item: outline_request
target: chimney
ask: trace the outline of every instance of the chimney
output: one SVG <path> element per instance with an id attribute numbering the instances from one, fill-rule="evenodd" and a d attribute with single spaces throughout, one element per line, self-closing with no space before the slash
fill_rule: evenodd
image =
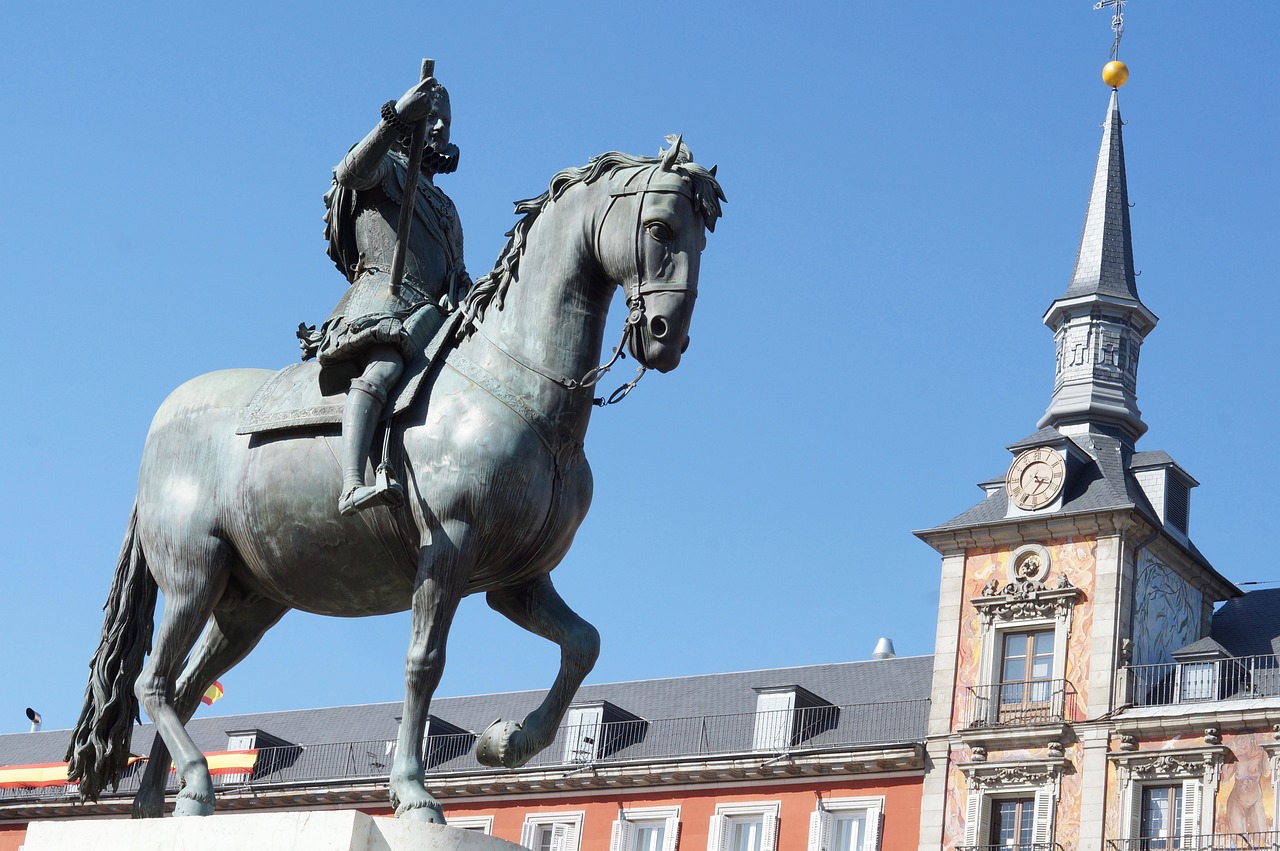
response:
<path id="1" fill-rule="evenodd" d="M 40 714 L 33 709 L 29 707 L 26 710 L 26 714 L 31 723 L 30 733 L 38 732 L 41 728 L 41 723 L 42 719 Z"/>
<path id="2" fill-rule="evenodd" d="M 872 660 L 883 660 L 897 658 L 892 640 L 886 637 L 882 637 L 878 639 L 872 655 Z"/>

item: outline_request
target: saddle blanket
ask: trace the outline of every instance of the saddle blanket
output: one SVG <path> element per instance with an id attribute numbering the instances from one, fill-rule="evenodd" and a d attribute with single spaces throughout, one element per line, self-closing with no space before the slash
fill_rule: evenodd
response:
<path id="1" fill-rule="evenodd" d="M 286 366 L 271 376 L 255 394 L 242 417 L 237 434 L 250 434 L 283 431 L 293 429 L 340 425 L 350 379 L 353 375 L 341 376 L 329 368 L 324 369 L 314 360 Z M 432 371 L 447 341 L 451 339 L 462 317 L 462 311 L 457 311 L 449 317 L 424 350 L 409 363 L 398 385 L 391 392 L 382 418 L 403 412 L 412 404 L 427 375 Z"/>

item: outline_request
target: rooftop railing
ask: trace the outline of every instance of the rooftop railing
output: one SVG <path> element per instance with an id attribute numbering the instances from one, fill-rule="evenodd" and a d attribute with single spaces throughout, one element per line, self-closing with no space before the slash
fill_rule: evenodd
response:
<path id="1" fill-rule="evenodd" d="M 1280 849 L 1280 832 L 1253 832 L 1251 833 L 1227 833 L 1159 838 L 1117 839 L 1107 840 L 1108 851 L 1246 851 L 1246 849 Z"/>
<path id="2" fill-rule="evenodd" d="M 929 707 L 928 699 L 868 704 L 810 707 L 779 711 L 648 720 L 638 720 L 561 726 L 553 742 L 524 768 L 574 771 L 586 766 L 721 757 L 758 755 L 762 762 L 793 751 L 807 752 L 924 741 Z M 395 755 L 395 740 L 366 741 L 259 748 L 253 772 L 215 776 L 215 785 L 222 788 L 318 785 L 386 778 Z M 427 736 L 424 751 L 427 776 L 494 771 L 477 763 L 473 752 L 477 732 Z M 42 788 L 0 789 L 0 806 L 15 800 L 52 800 L 76 796 L 75 787 L 57 786 Z M 115 795 L 132 796 L 137 789 L 146 762 L 139 760 L 128 768 Z M 168 788 L 176 789 L 176 781 L 171 774 Z"/>
<path id="3" fill-rule="evenodd" d="M 1075 692 L 1070 682 L 1063 680 L 1036 680 L 1024 682 L 1002 683 L 984 686 L 968 686 L 961 694 L 960 704 L 962 728 L 1029 726 L 1038 724 L 1061 723 L 1075 716 Z"/>
<path id="4" fill-rule="evenodd" d="M 1150 665 L 1130 666 L 1125 669 L 1128 680 L 1130 703 L 1135 706 L 1153 706 L 1262 697 L 1280 696 L 1280 663 L 1274 655 L 1254 656 L 1204 661 L 1167 663 Z"/>

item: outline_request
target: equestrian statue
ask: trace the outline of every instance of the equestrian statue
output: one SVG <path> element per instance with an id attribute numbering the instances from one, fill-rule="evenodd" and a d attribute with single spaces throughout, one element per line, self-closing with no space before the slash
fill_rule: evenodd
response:
<path id="1" fill-rule="evenodd" d="M 574 694 L 598 656 L 599 634 L 561 599 L 550 578 L 589 508 L 593 483 L 582 445 L 593 407 L 625 397 L 645 370 L 671 371 L 687 347 L 703 249 L 725 199 L 713 169 L 702 168 L 677 136 L 657 158 L 609 152 L 554 175 L 546 192 L 516 204 L 517 221 L 492 271 L 472 284 L 465 270 L 456 209 L 434 180 L 457 167 L 458 151 L 449 141 L 450 105 L 427 60 L 419 84 L 382 107 L 378 123 L 339 163 L 326 199 L 329 252 L 350 285 L 322 327 L 299 327 L 305 360 L 279 371 L 235 368 L 199 376 L 175 390 L 156 413 L 143 450 L 138 489 L 108 600 L 100 644 L 92 659 L 85 703 L 68 749 L 69 776 L 86 800 L 115 785 L 130 761 L 130 728 L 143 709 L 158 731 L 132 807 L 134 817 L 161 817 L 171 762 L 179 780 L 174 815 L 209 815 L 215 795 L 205 759 L 184 728 L 209 684 L 245 657 L 290 608 L 343 618 L 412 610 L 403 713 L 388 784 L 396 816 L 443 823 L 442 808 L 425 786 L 423 740 L 431 698 L 442 674 L 449 628 L 462 596 L 483 592 L 492 609 L 561 647 L 561 667 L 544 700 L 520 721 L 497 720 L 476 739 L 476 759 L 488 766 L 519 767 L 551 743 Z M 639 363 L 639 375 L 604 399 L 593 398 L 595 385 L 626 350 Z M 601 364 L 608 306 L 621 286 L 628 313 L 617 349 Z M 158 625 L 153 623 L 158 590 L 165 599 Z"/>

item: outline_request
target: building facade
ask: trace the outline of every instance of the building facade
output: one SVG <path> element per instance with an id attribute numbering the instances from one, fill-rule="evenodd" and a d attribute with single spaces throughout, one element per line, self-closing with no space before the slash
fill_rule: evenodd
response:
<path id="1" fill-rule="evenodd" d="M 521 769 L 490 769 L 474 761 L 476 736 L 496 717 L 519 717 L 539 703 L 541 692 L 438 699 L 433 702 L 425 746 L 428 786 L 441 799 L 450 824 L 517 842 L 535 851 L 733 851 L 819 848 L 834 851 L 909 851 L 917 846 L 930 658 L 914 657 L 582 687 L 553 745 Z M 401 706 L 396 703 L 194 719 L 188 726 L 219 781 L 219 812 L 280 809 L 355 808 L 374 815 L 391 815 L 385 780 L 395 745 Z M 20 849 L 27 825 L 34 819 L 126 817 L 143 765 L 137 761 L 118 791 L 93 804 L 80 804 L 61 763 L 69 731 L 44 731 L 0 737 L 0 806 L 0 851 Z M 133 752 L 146 756 L 155 731 L 145 724 L 135 729 Z"/>
<path id="2" fill-rule="evenodd" d="M 1067 849 L 1075 851 L 1276 847 L 1275 814 L 1280 692 L 1273 646 L 1280 598 L 1268 591 L 1243 596 L 1198 550 L 1189 536 L 1190 492 L 1198 483 L 1165 452 L 1136 449 L 1146 429 L 1136 402 L 1140 348 L 1157 321 L 1136 292 L 1118 92 L 1113 91 L 1071 283 L 1043 316 L 1056 342 L 1054 392 L 1036 432 L 1008 446 L 1013 458 L 1006 474 L 982 484 L 985 499 L 950 522 L 916 533 L 943 556 L 920 840 L 920 849 Z"/>

